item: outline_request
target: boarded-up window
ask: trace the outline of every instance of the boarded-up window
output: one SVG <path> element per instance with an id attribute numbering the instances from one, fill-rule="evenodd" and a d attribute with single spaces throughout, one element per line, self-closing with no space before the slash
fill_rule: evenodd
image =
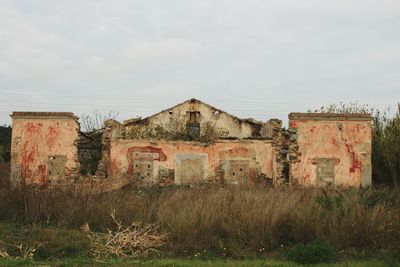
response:
<path id="1" fill-rule="evenodd" d="M 147 179 L 151 179 L 153 176 L 153 165 L 154 161 L 152 160 L 134 160 L 133 163 L 133 176 L 134 178 L 142 180 Z"/>
<path id="2" fill-rule="evenodd" d="M 200 158 L 198 159 L 185 159 L 181 161 L 181 182 L 183 183 L 187 183 L 200 182 L 204 180 L 204 175 L 205 175 L 203 166 L 204 160 Z"/>
<path id="3" fill-rule="evenodd" d="M 208 155 L 206 154 L 188 153 L 176 154 L 176 159 L 175 180 L 176 184 L 195 183 L 200 183 L 204 182 L 207 177 L 208 159 Z"/>
<path id="4" fill-rule="evenodd" d="M 63 179 L 65 175 L 65 166 L 67 159 L 68 158 L 64 155 L 53 155 L 48 157 L 48 177 L 50 182 L 55 182 Z"/>
<path id="5" fill-rule="evenodd" d="M 229 183 L 236 184 L 246 184 L 248 183 L 249 175 L 249 161 L 247 160 L 229 160 L 228 163 L 227 173 L 226 177 Z"/>
<path id="6" fill-rule="evenodd" d="M 334 183 L 334 168 L 336 161 L 336 159 L 326 158 L 320 158 L 318 159 L 317 160 L 317 181 L 318 185 L 325 186 L 333 185 Z"/>

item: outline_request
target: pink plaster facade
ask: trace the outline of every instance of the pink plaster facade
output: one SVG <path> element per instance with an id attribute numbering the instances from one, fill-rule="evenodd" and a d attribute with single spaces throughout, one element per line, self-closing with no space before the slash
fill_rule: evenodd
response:
<path id="1" fill-rule="evenodd" d="M 369 114 L 339 114 L 291 113 L 289 116 L 289 123 L 291 128 L 297 130 L 297 141 L 298 147 L 297 158 L 291 162 L 290 171 L 290 178 L 292 183 L 303 185 L 319 185 L 323 186 L 329 184 L 341 186 L 366 186 L 371 184 L 371 118 Z"/>
<path id="2" fill-rule="evenodd" d="M 73 113 L 59 112 L 13 112 L 11 163 L 11 185 L 57 185 L 82 180 L 79 173 L 85 173 L 84 165 L 96 166 L 91 178 L 112 181 L 118 181 L 142 185 L 190 184 L 194 183 L 215 182 L 244 185 L 281 185 L 288 184 L 306 186 L 367 186 L 371 184 L 371 118 L 369 114 L 293 113 L 289 114 L 289 129 L 282 128 L 281 120 L 273 119 L 263 122 L 247 119 L 240 119 L 195 99 L 191 99 L 171 108 L 144 119 L 134 119 L 124 123 L 113 120 L 105 121 L 105 128 L 98 131 L 99 139 L 93 139 L 90 135 L 80 133 L 79 124 Z M 166 127 L 175 114 L 185 119 L 186 134 L 197 132 L 199 136 L 203 133 L 204 127 L 209 122 L 217 129 L 225 129 L 228 135 L 219 135 L 208 141 L 197 139 L 184 139 L 188 136 L 165 140 L 171 136 L 145 135 L 149 130 Z M 132 135 L 132 128 L 140 134 Z"/>
<path id="3" fill-rule="evenodd" d="M 12 185 L 34 184 L 43 185 L 50 183 L 56 183 L 64 181 L 78 174 L 79 164 L 77 157 L 77 149 L 74 144 L 78 137 L 79 126 L 76 118 L 72 113 L 60 112 L 14 112 L 12 116 L 13 120 L 12 133 L 11 168 L 11 178 L 10 180 Z"/>
<path id="4" fill-rule="evenodd" d="M 254 184 L 263 183 L 267 179 L 273 180 L 275 176 L 275 151 L 271 142 L 259 140 L 234 141 L 222 140 L 207 146 L 201 143 L 195 142 L 173 141 L 130 140 L 116 139 L 111 143 L 110 150 L 110 163 L 109 170 L 110 176 L 124 176 L 130 178 L 136 175 L 141 177 L 146 184 L 154 184 L 163 179 L 162 173 L 168 170 L 174 170 L 173 183 L 180 184 L 191 183 L 214 182 L 222 180 L 228 183 L 237 184 Z M 147 164 L 144 169 L 137 163 L 140 162 Z M 143 175 L 139 174 L 144 171 Z M 135 171 L 135 167 L 139 169 Z"/>

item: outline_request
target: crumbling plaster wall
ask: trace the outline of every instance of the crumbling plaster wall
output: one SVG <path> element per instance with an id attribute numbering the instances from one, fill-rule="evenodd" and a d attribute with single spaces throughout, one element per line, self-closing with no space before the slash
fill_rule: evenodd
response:
<path id="1" fill-rule="evenodd" d="M 260 137 L 261 123 L 249 120 L 243 120 L 235 117 L 227 113 L 212 107 L 200 101 L 193 99 L 194 100 L 187 101 L 170 109 L 163 111 L 152 116 L 147 119 L 144 124 L 138 123 L 140 124 L 131 123 L 133 124 L 127 124 L 126 131 L 129 135 L 129 131 L 136 131 L 138 127 L 146 127 L 149 125 L 160 125 L 170 121 L 171 117 L 176 115 L 181 116 L 187 121 L 188 120 L 189 112 L 200 112 L 201 122 L 210 122 L 214 123 L 216 128 L 220 128 L 228 131 L 228 135 L 227 137 L 240 139 L 245 138 Z"/>
<path id="2" fill-rule="evenodd" d="M 348 186 L 371 185 L 371 117 L 367 114 L 340 114 L 290 113 L 289 118 L 289 129 L 282 128 L 281 120 L 271 119 L 265 123 L 242 120 L 213 108 L 199 101 L 188 101 L 150 117 L 151 123 L 156 124 L 168 121 L 173 114 L 181 114 L 185 116 L 191 111 L 200 112 L 202 122 L 212 121 L 216 127 L 227 129 L 230 133 L 227 139 L 218 138 L 207 143 L 192 141 L 168 141 L 157 139 L 130 138 L 127 133 L 134 124 L 124 124 L 109 119 L 97 139 L 102 139 L 101 145 L 96 143 L 96 151 L 101 149 L 101 159 L 97 168 L 96 176 L 103 178 L 120 178 L 125 181 L 141 181 L 144 185 L 157 184 L 180 184 L 210 182 L 221 182 L 233 184 L 247 184 L 272 183 L 276 185 L 291 183 L 302 185 L 325 186 L 330 184 Z M 87 146 L 88 137 L 79 140 L 79 125 L 76 118 L 72 113 L 50 112 L 13 112 L 11 161 L 11 185 L 32 184 L 58 184 L 75 180 L 79 176 L 78 145 L 82 153 L 92 148 L 92 142 Z M 147 127 L 143 123 L 138 127 Z"/>
<path id="3" fill-rule="evenodd" d="M 15 112 L 11 115 L 13 120 L 12 131 L 11 166 L 11 174 L 10 181 L 13 186 L 19 186 L 25 184 L 36 184 L 43 185 L 49 183 L 58 183 L 70 179 L 79 174 L 79 164 L 77 156 L 77 148 L 74 143 L 78 138 L 79 125 L 76 118 L 73 113 L 61 112 Z"/>
<path id="4" fill-rule="evenodd" d="M 297 155 L 291 164 L 291 182 L 295 184 L 308 185 L 318 185 L 323 186 L 330 184 L 345 186 L 365 186 L 371 184 L 371 118 L 369 114 L 339 114 L 291 113 L 289 116 L 289 123 L 291 128 L 297 130 L 297 138 L 298 148 Z"/>
<path id="5" fill-rule="evenodd" d="M 171 183 L 181 184 L 194 182 L 199 183 L 208 181 L 213 183 L 222 179 L 227 183 L 250 184 L 262 182 L 261 179 L 273 179 L 275 176 L 275 152 L 271 141 L 256 140 L 236 141 L 225 141 L 221 140 L 213 144 L 206 146 L 203 143 L 179 141 L 172 141 L 130 140 L 118 139 L 112 141 L 110 147 L 110 159 L 109 172 L 110 176 L 125 176 L 129 178 L 137 178 L 143 180 L 148 184 L 153 184 L 163 182 L 163 178 L 172 179 Z"/>

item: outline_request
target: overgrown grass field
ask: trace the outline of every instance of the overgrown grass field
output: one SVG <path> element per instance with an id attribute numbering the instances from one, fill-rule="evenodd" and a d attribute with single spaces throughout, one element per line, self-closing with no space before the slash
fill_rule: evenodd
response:
<path id="1" fill-rule="evenodd" d="M 179 259 L 169 259 L 125 260 L 117 260 L 113 259 L 101 260 L 79 258 L 77 259 L 49 260 L 45 261 L 23 260 L 4 260 L 0 259 L 0 266 L 36 266 L 40 267 L 47 266 L 70 267 L 95 266 L 118 266 L 153 267 L 233 267 L 291 267 L 304 266 L 294 262 L 278 260 L 264 259 L 258 259 L 254 260 L 250 259 L 244 260 L 201 260 Z M 394 266 L 387 262 L 374 260 L 370 261 L 350 261 L 343 263 L 337 263 L 331 264 L 323 263 L 311 265 L 314 267 L 379 267 Z"/>
<path id="2" fill-rule="evenodd" d="M 184 259 L 179 263 L 170 264 L 168 260 L 161 260 L 159 266 L 190 266 L 184 261 L 199 261 L 213 260 L 227 267 L 232 260 L 251 260 L 251 264 L 241 266 L 293 266 L 294 262 L 307 264 L 320 262 L 331 263 L 358 260 L 368 261 L 375 260 L 377 264 L 398 264 L 400 256 L 400 206 L 399 189 L 313 189 L 278 188 L 268 189 L 205 186 L 193 188 L 166 188 L 135 189 L 129 188 L 98 195 L 88 192 L 45 190 L 41 189 L 13 191 L 5 190 L 0 193 L 0 248 L 7 252 L 9 259 L 4 259 L 0 264 L 17 264 L 24 257 L 26 265 L 35 261 L 68 262 L 74 259 L 88 264 L 95 260 L 90 237 L 81 228 L 86 222 L 94 233 L 104 233 L 117 227 L 110 214 L 114 212 L 117 220 L 124 226 L 134 222 L 155 225 L 160 233 L 168 235 L 165 244 L 148 257 L 175 258 Z M 264 264 L 265 259 L 274 259 L 278 265 Z M 115 255 L 100 260 L 110 264 Z M 146 265 L 150 264 L 148 259 L 138 263 Z M 23 256 L 23 250 L 29 251 L 29 255 Z M 19 261 L 9 260 L 18 257 Z M 290 261 L 284 263 L 279 260 Z"/>

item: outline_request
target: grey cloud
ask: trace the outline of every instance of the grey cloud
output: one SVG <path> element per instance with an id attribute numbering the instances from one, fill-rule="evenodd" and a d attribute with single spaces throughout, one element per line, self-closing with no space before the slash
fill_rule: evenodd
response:
<path id="1" fill-rule="evenodd" d="M 341 101 L 358 101 L 382 108 L 399 101 L 400 65 L 400 2 L 396 0 L 339 0 L 333 1 L 313 0 L 304 2 L 296 0 L 202 1 L 173 0 L 169 1 L 134 1 L 130 0 L 108 1 L 93 0 L 81 1 L 9 1 L 0 2 L 0 121 L 10 123 L 7 114 L 16 109 L 49 110 L 69 110 L 78 114 L 96 109 L 105 111 L 113 109 L 121 111 L 121 119 L 138 115 L 148 115 L 190 97 L 197 97 L 242 117 L 253 117 L 264 120 L 273 117 L 285 118 L 290 111 L 299 111 Z"/>

